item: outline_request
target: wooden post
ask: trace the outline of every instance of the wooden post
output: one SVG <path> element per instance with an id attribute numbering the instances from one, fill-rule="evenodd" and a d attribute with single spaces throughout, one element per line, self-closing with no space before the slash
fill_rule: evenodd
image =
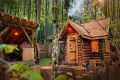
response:
<path id="1" fill-rule="evenodd" d="M 32 45 L 32 41 L 30 37 L 26 31 L 23 27 L 21 27 L 24 33 L 31 45 Z"/>
<path id="2" fill-rule="evenodd" d="M 39 64 L 39 60 L 38 55 L 37 46 L 36 33 L 33 29 L 32 34 L 32 46 L 34 49 L 35 61 L 36 64 Z"/>
<path id="3" fill-rule="evenodd" d="M 35 30 L 32 30 L 32 38 L 30 38 L 30 37 L 24 28 L 22 28 L 25 34 L 25 35 L 30 43 L 32 47 L 33 49 L 34 47 L 34 53 L 35 63 L 39 63 L 38 53 L 37 50 L 37 46 L 36 41 L 37 43 L 36 38 L 35 34 L 36 36 L 35 32 L 36 34 Z"/>
<path id="4" fill-rule="evenodd" d="M 1 31 L 0 34 L 0 39 L 1 37 L 4 33 L 8 31 L 9 27 L 7 27 Z"/>
<path id="5" fill-rule="evenodd" d="M 34 47 L 33 45 L 34 49 L 35 59 L 35 63 L 39 64 L 39 57 L 37 47 L 37 39 L 36 32 L 37 31 L 33 32 L 33 43 Z M 42 1 L 41 3 L 42 0 L 35 0 L 36 2 L 36 21 L 39 25 L 40 21 L 41 9 L 41 5 Z M 38 26 L 37 25 L 37 27 L 38 27 Z"/>

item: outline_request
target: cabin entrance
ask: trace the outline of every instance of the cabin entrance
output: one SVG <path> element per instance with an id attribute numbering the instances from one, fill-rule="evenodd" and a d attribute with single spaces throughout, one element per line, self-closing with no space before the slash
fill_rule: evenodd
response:
<path id="1" fill-rule="evenodd" d="M 70 34 L 67 36 L 66 45 L 67 43 L 66 48 L 65 61 L 66 64 L 75 64 L 73 65 L 77 64 L 77 35 L 74 33 Z"/>

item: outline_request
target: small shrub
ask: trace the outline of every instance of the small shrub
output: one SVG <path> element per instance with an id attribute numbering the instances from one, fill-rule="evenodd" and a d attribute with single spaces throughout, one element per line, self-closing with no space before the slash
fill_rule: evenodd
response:
<path id="1" fill-rule="evenodd" d="M 26 65 L 24 64 L 12 64 L 9 69 L 8 71 L 10 75 L 9 74 L 10 80 L 43 80 L 43 79 L 40 73 L 39 73 L 32 71 L 32 69 Z"/>
<path id="2" fill-rule="evenodd" d="M 59 75 L 58 75 L 55 80 L 69 80 L 69 77 L 66 75 L 61 75 L 63 74 Z"/>

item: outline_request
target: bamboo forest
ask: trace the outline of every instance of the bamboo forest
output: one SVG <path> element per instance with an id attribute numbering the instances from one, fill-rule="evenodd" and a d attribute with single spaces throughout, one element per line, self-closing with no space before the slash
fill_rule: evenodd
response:
<path id="1" fill-rule="evenodd" d="M 0 0 L 0 80 L 120 80 L 120 22 L 120 0 Z"/>

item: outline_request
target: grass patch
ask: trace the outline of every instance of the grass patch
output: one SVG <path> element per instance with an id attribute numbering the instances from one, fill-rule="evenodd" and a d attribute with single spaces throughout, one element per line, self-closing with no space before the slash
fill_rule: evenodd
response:
<path id="1" fill-rule="evenodd" d="M 51 65 L 51 58 L 43 58 L 41 59 L 40 60 L 40 65 L 43 66 L 47 66 Z"/>

